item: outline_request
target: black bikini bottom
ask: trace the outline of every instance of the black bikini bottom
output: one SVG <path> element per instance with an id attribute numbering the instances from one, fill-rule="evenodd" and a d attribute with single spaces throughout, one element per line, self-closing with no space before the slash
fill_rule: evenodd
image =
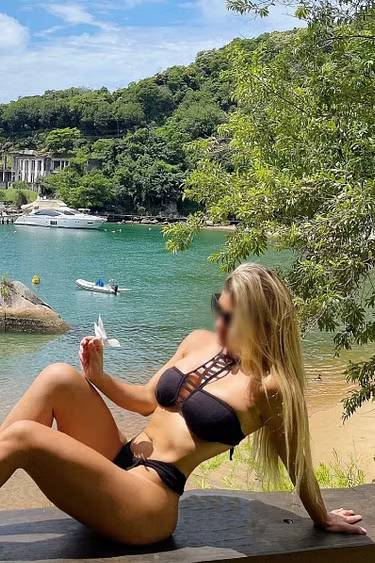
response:
<path id="1" fill-rule="evenodd" d="M 134 456 L 130 446 L 132 441 L 128 441 L 122 448 L 114 460 L 114 463 L 119 467 L 126 470 L 142 465 L 146 467 L 150 467 L 156 471 L 160 478 L 168 487 L 179 495 L 183 494 L 186 481 L 185 475 L 176 467 L 173 464 L 161 461 L 150 459 L 141 459 Z"/>

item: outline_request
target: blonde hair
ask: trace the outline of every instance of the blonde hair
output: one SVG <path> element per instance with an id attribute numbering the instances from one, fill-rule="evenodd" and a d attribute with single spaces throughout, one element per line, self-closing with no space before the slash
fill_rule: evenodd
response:
<path id="1" fill-rule="evenodd" d="M 310 491 L 314 491 L 314 476 L 312 468 L 308 419 L 304 396 L 305 380 L 299 330 L 296 314 L 291 295 L 287 287 L 273 271 L 262 265 L 251 263 L 246 263 L 241 265 L 229 275 L 225 283 L 224 289 L 231 294 L 235 308 L 231 336 L 238 347 L 238 355 L 244 372 L 253 375 L 265 390 L 265 378 L 269 376 L 276 385 L 282 400 L 282 410 L 283 430 L 285 439 L 286 463 L 289 474 L 294 475 L 296 488 L 299 490 L 302 478 Z M 280 477 L 280 463 L 278 453 L 273 443 L 271 430 L 265 425 L 254 434 L 253 443 L 254 453 L 263 475 L 267 474 L 270 481 L 278 481 Z"/>

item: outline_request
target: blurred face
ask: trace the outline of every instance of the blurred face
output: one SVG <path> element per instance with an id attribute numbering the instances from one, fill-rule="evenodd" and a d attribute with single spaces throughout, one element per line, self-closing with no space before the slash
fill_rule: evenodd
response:
<path id="1" fill-rule="evenodd" d="M 234 308 L 233 301 L 231 296 L 228 292 L 224 291 L 220 294 L 215 294 L 212 299 L 212 306 L 213 312 L 215 316 L 215 330 L 219 341 L 222 346 L 227 346 L 228 342 L 228 335 L 230 327 L 232 320 Z"/>

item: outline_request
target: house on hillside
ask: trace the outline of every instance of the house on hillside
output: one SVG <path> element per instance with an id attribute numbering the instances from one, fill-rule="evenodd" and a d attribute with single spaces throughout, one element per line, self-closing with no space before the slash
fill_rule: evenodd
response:
<path id="1" fill-rule="evenodd" d="M 14 180 L 27 182 L 31 188 L 37 190 L 39 186 L 41 179 L 48 176 L 54 172 L 61 170 L 68 166 L 70 161 L 68 157 L 64 156 L 42 155 L 32 150 L 24 150 L 12 154 L 13 162 Z"/>
<path id="2" fill-rule="evenodd" d="M 7 188 L 11 185 L 14 180 L 14 175 L 9 157 L 7 155 L 3 155 L 0 159 L 0 188 Z"/>
<path id="3" fill-rule="evenodd" d="M 22 181 L 28 183 L 30 188 L 38 193 L 40 185 L 42 179 L 59 170 L 66 168 L 69 164 L 70 160 L 68 156 L 62 155 L 41 154 L 36 151 L 27 149 L 21 151 L 13 152 L 3 156 L 0 162 L 0 187 L 8 188 L 14 181 Z"/>

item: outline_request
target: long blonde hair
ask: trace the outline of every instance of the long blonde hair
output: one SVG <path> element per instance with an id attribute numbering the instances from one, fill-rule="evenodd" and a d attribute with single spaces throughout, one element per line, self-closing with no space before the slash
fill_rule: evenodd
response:
<path id="1" fill-rule="evenodd" d="M 241 265 L 229 275 L 225 283 L 224 289 L 231 294 L 235 309 L 232 328 L 232 340 L 237 343 L 241 367 L 245 372 L 255 377 L 264 388 L 265 378 L 270 376 L 275 383 L 282 399 L 282 410 L 281 415 L 283 419 L 287 469 L 293 476 L 298 491 L 302 478 L 310 491 L 314 489 L 308 418 L 304 397 L 305 379 L 298 322 L 291 295 L 287 287 L 273 271 L 262 265 L 251 263 L 246 263 Z M 280 476 L 280 463 L 278 453 L 273 443 L 271 430 L 265 425 L 255 433 L 253 441 L 254 453 L 263 475 L 267 474 L 270 480 L 277 481 Z"/>

